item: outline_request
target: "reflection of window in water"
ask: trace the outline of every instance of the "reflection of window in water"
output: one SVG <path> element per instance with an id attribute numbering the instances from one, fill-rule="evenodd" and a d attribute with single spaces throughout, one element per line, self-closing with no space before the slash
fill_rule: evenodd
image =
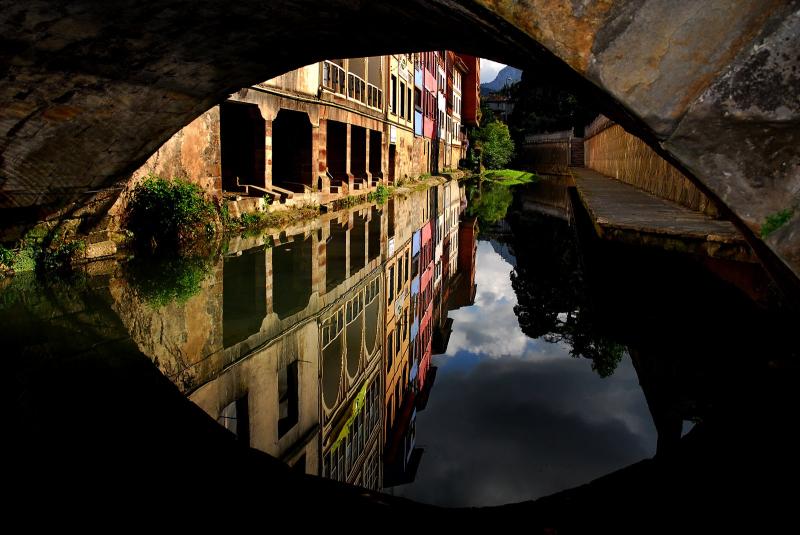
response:
<path id="1" fill-rule="evenodd" d="M 311 238 L 306 238 L 273 248 L 272 253 L 272 277 L 273 311 L 282 319 L 303 310 L 308 304 L 312 291 L 312 274 L 313 248 Z"/>
<path id="2" fill-rule="evenodd" d="M 259 331 L 267 310 L 266 295 L 266 260 L 264 251 L 261 247 L 245 252 L 240 256 L 226 257 L 223 266 L 223 343 L 225 347 L 229 347 L 247 339 L 251 335 Z"/>
<path id="3" fill-rule="evenodd" d="M 363 465 L 360 473 L 350 474 L 358 464 L 358 460 L 364 455 L 370 437 L 379 423 L 380 411 L 380 381 L 374 379 L 368 387 L 363 407 L 350 424 L 349 432 L 334 449 L 326 454 L 323 459 L 323 475 L 331 479 L 353 483 L 360 482 L 370 488 L 377 489 L 378 482 L 377 463 L 378 458 L 374 450 L 369 455 L 369 461 Z"/>
<path id="4" fill-rule="evenodd" d="M 248 396 L 246 394 L 223 408 L 217 422 L 237 436 L 236 438 L 249 446 L 249 426 L 248 403 Z"/>
<path id="5" fill-rule="evenodd" d="M 347 268 L 347 251 L 346 247 L 347 233 L 347 227 L 332 221 L 331 226 L 330 236 L 327 242 L 326 251 L 326 291 L 330 291 L 345 279 Z"/>
<path id="6" fill-rule="evenodd" d="M 387 361 L 387 374 L 391 370 L 393 362 L 393 353 L 394 355 L 393 349 L 394 345 L 393 344 L 394 330 L 388 334 L 387 339 L 387 353 L 386 357 Z"/>
<path id="7" fill-rule="evenodd" d="M 294 361 L 286 367 L 282 368 L 278 373 L 278 393 L 279 405 L 278 438 L 282 437 L 298 423 L 298 386 L 299 382 L 298 377 L 298 362 Z"/>
<path id="8" fill-rule="evenodd" d="M 374 205 L 371 210 L 371 218 L 368 227 L 369 238 L 368 241 L 368 260 L 371 261 L 379 257 L 380 253 L 381 225 L 381 213 Z"/>
<path id="9" fill-rule="evenodd" d="M 366 247 L 367 243 L 366 236 L 366 219 L 355 213 L 353 219 L 353 226 L 350 230 L 350 275 L 352 276 L 363 268 L 366 264 Z"/>

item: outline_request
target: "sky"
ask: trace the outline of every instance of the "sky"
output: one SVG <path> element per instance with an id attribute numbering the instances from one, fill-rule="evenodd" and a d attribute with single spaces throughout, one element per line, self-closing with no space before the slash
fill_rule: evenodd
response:
<path id="1" fill-rule="evenodd" d="M 480 79 L 481 83 L 488 83 L 494 80 L 500 70 L 507 65 L 486 59 L 480 58 L 480 70 L 481 68 Z"/>
<path id="2" fill-rule="evenodd" d="M 656 432 L 635 371 L 627 354 L 613 375 L 604 379 L 592 371 L 590 360 L 569 356 L 569 345 L 528 338 L 521 332 L 513 308 L 517 301 L 508 275 L 513 268 L 487 241 L 478 242 L 475 305 L 449 312 L 455 323 L 446 354 L 433 358 L 439 368 L 427 407 L 417 415 L 417 446 L 425 449 L 414 483 L 393 489 L 395 494 L 441 506 L 473 506 L 502 504 L 532 499 L 576 486 L 655 454 Z"/>

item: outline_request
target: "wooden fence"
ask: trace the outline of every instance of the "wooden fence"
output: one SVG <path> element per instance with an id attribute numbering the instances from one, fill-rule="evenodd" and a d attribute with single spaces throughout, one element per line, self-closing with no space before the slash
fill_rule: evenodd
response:
<path id="1" fill-rule="evenodd" d="M 585 166 L 601 173 L 632 185 L 660 197 L 715 217 L 718 213 L 715 204 L 699 190 L 688 178 L 662 158 L 639 138 L 627 132 L 619 125 L 601 115 L 586 128 L 584 148 Z"/>

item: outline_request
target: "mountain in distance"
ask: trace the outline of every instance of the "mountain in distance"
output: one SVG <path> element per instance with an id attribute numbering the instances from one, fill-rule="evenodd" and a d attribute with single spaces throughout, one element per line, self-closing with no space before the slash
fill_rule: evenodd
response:
<path id="1" fill-rule="evenodd" d="M 509 77 L 511 79 L 510 83 L 512 84 L 520 81 L 522 73 L 522 71 L 510 66 L 506 66 L 498 72 L 497 76 L 493 81 L 481 84 L 481 94 L 484 95 L 495 92 L 500 91 L 508 81 Z"/>

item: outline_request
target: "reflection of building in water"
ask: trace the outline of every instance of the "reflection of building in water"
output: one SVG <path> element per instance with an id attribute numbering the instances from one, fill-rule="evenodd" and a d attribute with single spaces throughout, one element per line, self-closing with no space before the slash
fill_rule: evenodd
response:
<path id="1" fill-rule="evenodd" d="M 410 235 L 411 239 L 393 257 L 407 264 L 410 253 L 411 265 L 410 280 L 404 280 L 402 284 L 408 284 L 410 311 L 409 354 L 398 364 L 390 349 L 391 336 L 387 335 L 386 365 L 387 373 L 385 471 L 385 486 L 393 486 L 413 481 L 423 450 L 416 446 L 416 414 L 424 408 L 435 376 L 435 369 L 430 366 L 435 330 L 442 324 L 450 326 L 451 321 L 447 317 L 446 296 L 450 293 L 451 273 L 450 265 L 455 266 L 458 244 L 454 238 L 458 231 L 458 220 L 461 210 L 461 196 L 457 183 L 452 182 L 429 190 L 428 195 L 427 212 L 422 220 L 418 221 Z M 408 375 L 396 371 L 406 369 L 411 368 Z M 393 325 L 387 321 L 387 334 Z M 389 270 L 389 278 L 398 272 Z M 392 266 L 392 258 L 386 264 Z M 403 277 L 409 277 L 403 269 Z"/>
<path id="2" fill-rule="evenodd" d="M 476 292 L 475 277 L 478 223 L 477 218 L 473 216 L 464 218 L 459 224 L 458 235 L 459 248 L 457 259 L 457 279 L 454 285 L 452 297 L 449 304 L 451 310 L 464 306 L 473 305 Z"/>
<path id="3" fill-rule="evenodd" d="M 458 218 L 461 204 L 456 182 L 394 198 L 384 207 L 371 206 L 325 215 L 302 228 L 270 237 L 241 237 L 230 242 L 228 252 L 198 294 L 160 314 L 122 289 L 116 292 L 120 316 L 141 348 L 189 398 L 244 442 L 306 472 L 378 489 L 383 485 L 385 464 L 387 485 L 410 480 L 422 451 L 415 447 L 415 418 L 432 380 L 429 371 L 433 332 L 446 317 L 447 306 L 433 296 L 436 266 L 441 266 L 438 292 L 448 295 L 459 247 Z M 197 318 L 208 333 L 201 344 L 186 340 L 189 324 Z M 169 329 L 170 320 L 181 324 Z M 437 244 L 443 253 L 436 258 Z"/>

